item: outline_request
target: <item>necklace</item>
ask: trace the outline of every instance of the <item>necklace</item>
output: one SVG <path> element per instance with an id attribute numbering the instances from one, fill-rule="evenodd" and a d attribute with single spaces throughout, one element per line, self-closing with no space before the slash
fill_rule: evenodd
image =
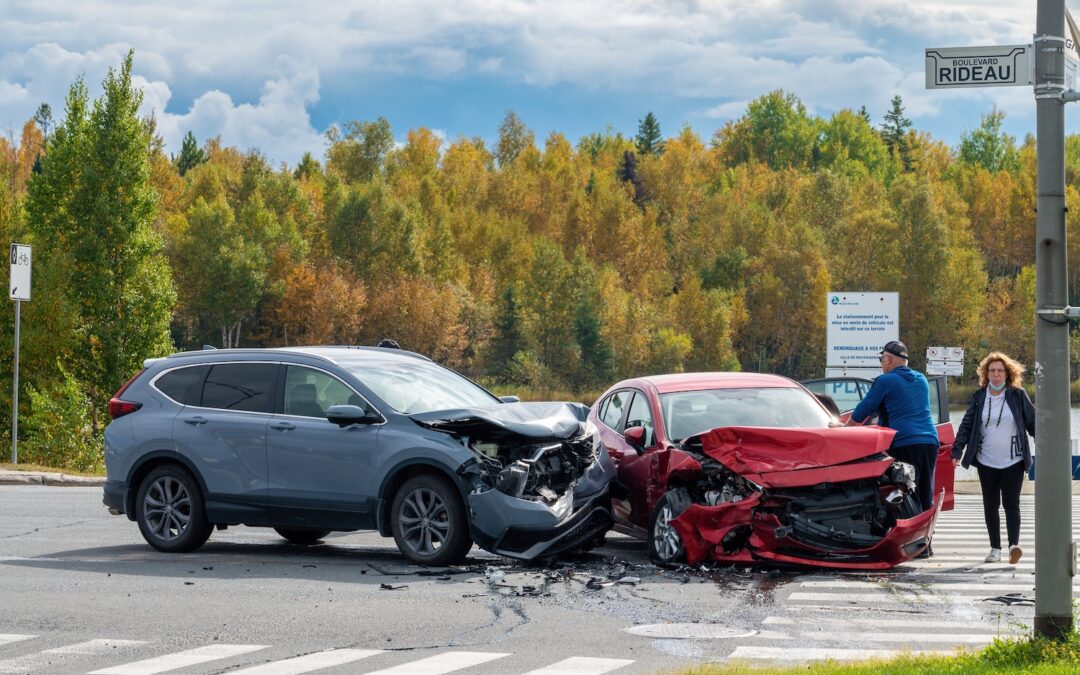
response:
<path id="1" fill-rule="evenodd" d="M 987 395 L 987 418 L 984 427 L 988 427 L 991 418 L 992 408 L 993 407 L 992 402 L 995 397 L 991 395 L 988 390 Z M 1002 404 L 999 408 L 999 414 L 995 426 L 1000 426 L 1000 424 L 1005 404 L 1004 395 L 1002 395 Z"/>

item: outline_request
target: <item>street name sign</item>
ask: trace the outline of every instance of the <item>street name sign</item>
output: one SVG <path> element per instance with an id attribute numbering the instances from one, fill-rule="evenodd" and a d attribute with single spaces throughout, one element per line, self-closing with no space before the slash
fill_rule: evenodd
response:
<path id="1" fill-rule="evenodd" d="M 9 298 L 13 300 L 29 301 L 31 296 L 31 246 L 14 243 L 10 245 L 10 273 Z"/>
<path id="2" fill-rule="evenodd" d="M 1031 86 L 1033 82 L 1033 47 L 1029 45 L 1006 45 L 1002 46 L 982 46 L 943 48 L 926 48 L 925 53 L 925 77 L 927 89 L 999 86 Z"/>

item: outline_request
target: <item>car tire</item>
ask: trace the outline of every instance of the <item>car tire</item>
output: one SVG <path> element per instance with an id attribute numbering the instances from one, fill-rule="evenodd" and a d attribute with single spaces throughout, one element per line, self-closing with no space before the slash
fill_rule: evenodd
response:
<path id="1" fill-rule="evenodd" d="M 314 544 L 324 538 L 331 533 L 331 530 L 297 529 L 284 529 L 275 527 L 274 530 L 282 537 L 293 544 L 305 546 Z"/>
<path id="2" fill-rule="evenodd" d="M 406 481 L 394 496 L 391 509 L 391 530 L 399 550 L 411 561 L 422 565 L 441 566 L 461 562 L 472 545 L 463 502 L 457 490 L 446 479 L 428 474 L 413 477 Z"/>
<path id="3" fill-rule="evenodd" d="M 213 527 L 206 517 L 204 499 L 198 483 L 190 472 L 178 465 L 168 464 L 153 469 L 141 482 L 136 497 L 136 520 L 144 539 L 154 548 L 164 552 L 187 552 L 199 548 L 210 536 Z"/>
<path id="4" fill-rule="evenodd" d="M 663 564 L 676 564 L 684 562 L 686 558 L 685 549 L 680 537 L 670 522 L 680 514 L 685 507 L 686 501 L 676 497 L 670 490 L 663 495 L 655 507 L 651 516 L 647 539 L 649 556 L 652 561 Z"/>

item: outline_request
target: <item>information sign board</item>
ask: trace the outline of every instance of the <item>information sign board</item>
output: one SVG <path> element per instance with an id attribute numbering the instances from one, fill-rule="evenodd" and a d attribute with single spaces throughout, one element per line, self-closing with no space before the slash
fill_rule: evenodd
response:
<path id="1" fill-rule="evenodd" d="M 1033 84 L 1033 49 L 1031 45 L 1005 45 L 1001 46 L 980 46 L 945 48 L 929 48 L 925 50 L 925 84 L 927 89 L 999 86 L 1029 86 Z"/>
<path id="2" fill-rule="evenodd" d="M 863 368 L 879 370 L 878 354 L 887 342 L 899 339 L 899 294 L 895 292 L 831 292 L 826 295 L 827 352 L 826 367 L 831 368 Z"/>
<path id="3" fill-rule="evenodd" d="M 9 296 L 11 300 L 29 301 L 31 288 L 31 246 L 13 243 L 10 247 L 10 275 Z"/>

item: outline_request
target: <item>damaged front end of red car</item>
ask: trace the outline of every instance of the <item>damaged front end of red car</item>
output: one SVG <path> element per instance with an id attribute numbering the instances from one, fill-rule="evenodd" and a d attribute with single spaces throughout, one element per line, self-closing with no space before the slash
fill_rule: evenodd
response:
<path id="1" fill-rule="evenodd" d="M 920 513 L 915 499 L 914 468 L 885 454 L 894 432 L 880 428 L 784 429 L 730 427 L 713 430 L 684 441 L 684 450 L 697 462 L 686 462 L 671 474 L 669 500 L 677 516 L 670 521 L 682 540 L 688 562 L 695 565 L 707 559 L 738 563 L 767 561 L 834 568 L 887 569 L 915 557 L 928 546 L 938 508 Z"/>

